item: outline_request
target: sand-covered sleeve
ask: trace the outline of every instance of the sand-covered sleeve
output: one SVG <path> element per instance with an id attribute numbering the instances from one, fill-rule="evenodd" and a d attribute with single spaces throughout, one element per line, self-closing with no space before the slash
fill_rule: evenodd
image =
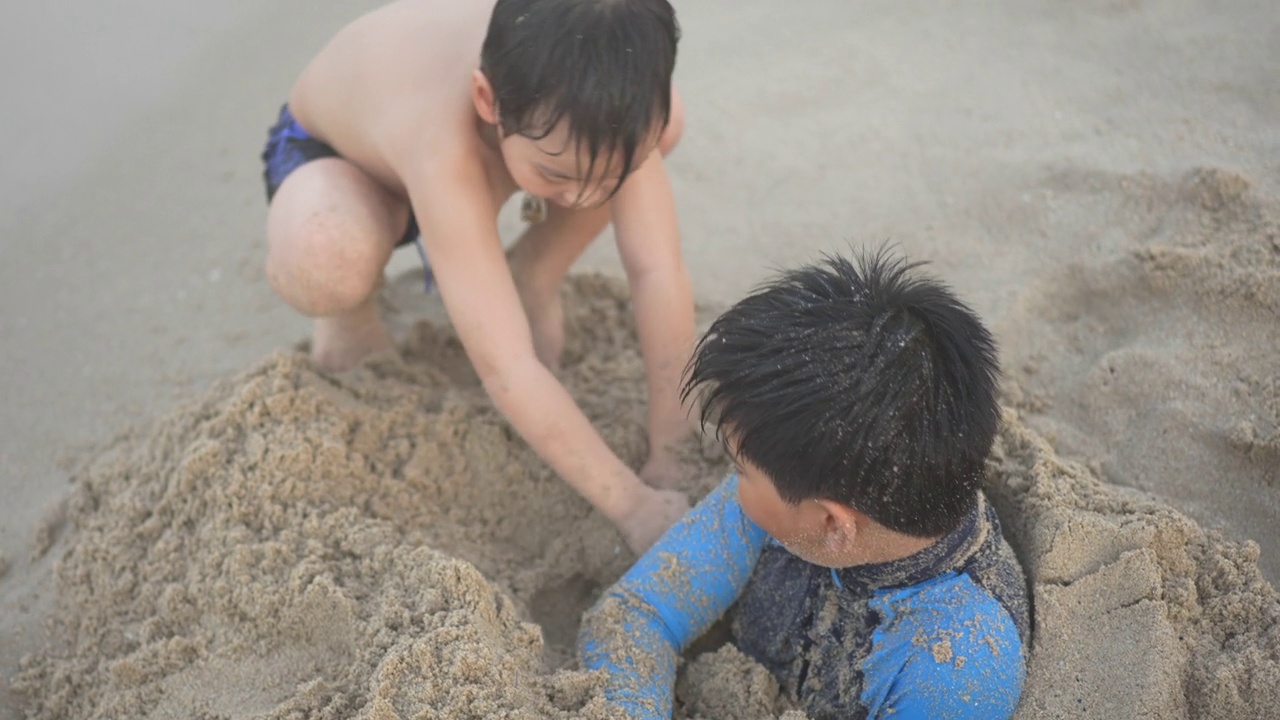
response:
<path id="1" fill-rule="evenodd" d="M 889 596 L 887 605 L 875 606 L 887 621 L 873 636 L 876 649 L 862 665 L 867 677 L 883 675 L 889 680 L 882 695 L 876 690 L 880 683 L 868 683 L 862 699 L 871 720 L 926 720 L 937 717 L 958 720 L 1003 720 L 1012 716 L 1017 706 L 1025 676 L 1023 648 L 1015 622 L 1000 603 L 964 575 L 953 581 L 940 582 L 924 603 L 913 601 L 911 588 L 899 592 L 904 601 Z"/>
<path id="2" fill-rule="evenodd" d="M 744 514 L 737 500 L 738 477 L 731 475 L 673 527 L 601 598 L 585 617 L 579 638 L 579 652 L 585 669 L 606 669 L 610 677 L 606 692 L 608 699 L 622 706 L 632 718 L 671 718 L 677 657 L 680 651 L 710 627 L 732 605 L 745 586 L 762 550 L 767 534 Z"/>

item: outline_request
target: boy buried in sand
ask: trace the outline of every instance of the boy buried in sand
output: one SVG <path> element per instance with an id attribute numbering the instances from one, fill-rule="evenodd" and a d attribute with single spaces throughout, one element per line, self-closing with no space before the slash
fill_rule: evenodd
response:
<path id="1" fill-rule="evenodd" d="M 1024 576 L 979 485 L 998 424 L 996 348 L 981 322 L 941 284 L 913 274 L 915 266 L 881 253 L 852 263 L 840 258 L 792 272 L 731 308 L 715 322 L 695 351 L 684 393 L 701 392 L 703 422 L 712 417 L 737 470 L 659 540 L 586 616 L 579 649 L 585 666 L 609 671 L 608 695 L 637 718 L 671 717 L 677 655 L 736 601 L 732 629 L 738 648 L 765 666 L 811 718 L 1006 718 L 1015 710 L 1023 679 L 1028 617 Z"/>
<path id="2" fill-rule="evenodd" d="M 315 320 L 311 356 L 321 369 L 341 370 L 393 345 L 376 309 L 375 292 L 394 248 L 418 241 L 455 329 L 489 395 L 519 433 L 560 475 L 619 527 L 631 548 L 643 551 L 689 507 L 684 495 L 671 490 L 679 471 L 671 446 L 687 432 L 678 383 L 694 339 L 693 300 L 681 253 L 673 197 L 662 159 L 682 132 L 682 110 L 671 84 L 678 34 L 674 11 L 664 0 L 420 0 L 402 0 L 369 13 L 342 30 L 305 68 L 283 108 L 263 153 L 269 202 L 267 277 L 281 298 Z M 610 450 L 555 375 L 563 343 L 562 280 L 575 259 L 612 219 L 631 289 L 647 375 L 650 454 L 638 476 Z M 541 222 L 530 226 L 506 258 L 495 224 L 499 209 L 517 190 L 551 201 Z"/>

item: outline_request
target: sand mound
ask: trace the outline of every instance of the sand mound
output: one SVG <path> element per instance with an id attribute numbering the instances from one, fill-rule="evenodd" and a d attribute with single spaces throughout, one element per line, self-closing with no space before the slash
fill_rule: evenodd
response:
<path id="1" fill-rule="evenodd" d="M 1280 506 L 1280 264 L 1280 198 L 1258 191 L 1246 177 L 1222 168 L 1200 168 L 1173 176 L 1074 169 L 1055 172 L 1044 184 L 1051 196 L 1039 232 L 1064 239 L 1080 251 L 1052 268 L 1012 310 L 1000 330 L 1010 383 L 1008 398 L 1031 427 L 1050 438 L 1061 454 L 1086 461 L 1105 481 L 1160 494 L 1207 526 L 1231 530 L 1235 539 L 1254 538 L 1263 546 L 1263 569 L 1273 581 L 1280 579 L 1280 536 L 1274 530 Z"/>
<path id="2" fill-rule="evenodd" d="M 1214 718 L 1276 717 L 1280 705 L 1280 597 L 1260 574 L 1258 545 L 1230 543 L 1171 508 L 1134 492 L 1104 485 L 1086 467 L 1060 462 L 1048 444 L 1009 412 L 996 448 L 989 489 L 1032 581 L 1034 596 L 1034 649 L 1019 718 L 1103 717 Z"/>
<path id="3" fill-rule="evenodd" d="M 201 401 L 144 431 L 123 436 L 81 470 L 66 514 L 72 527 L 58 570 L 57 646 L 27 660 L 15 684 L 31 717 L 608 718 L 597 676 L 573 669 L 571 648 L 580 613 L 632 560 L 616 533 L 514 437 L 477 387 L 454 336 L 441 326 L 416 325 L 400 359 L 382 358 L 338 379 L 318 375 L 298 354 L 280 354 L 214 389 Z M 1227 543 L 1166 507 L 1104 487 L 1088 470 L 1064 463 L 1011 413 L 993 465 L 993 491 L 1035 579 L 1036 650 L 1022 717 L 1261 717 L 1280 705 L 1280 603 L 1257 569 L 1257 547 Z M 644 453 L 642 372 L 623 286 L 597 278 L 577 278 L 571 290 L 565 381 L 623 458 L 637 463 Z M 778 717 L 797 720 L 766 673 L 728 645 L 689 659 L 679 685 L 680 717 Z M 689 490 L 702 494 L 724 469 L 713 448 L 690 444 L 686 459 L 699 470 Z"/>
<path id="4" fill-rule="evenodd" d="M 27 661 L 15 688 L 29 696 L 28 712 L 35 717 L 188 717 L 195 707 L 206 717 L 411 717 L 421 710 L 431 717 L 601 717 L 596 678 L 566 670 L 581 611 L 633 560 L 618 535 L 520 442 L 489 405 L 452 334 L 425 324 L 415 328 L 404 349 L 405 360 L 382 358 L 342 378 L 322 377 L 298 354 L 280 354 L 212 390 L 202 401 L 145 430 L 124 436 L 80 471 L 67 514 L 75 530 L 58 567 L 59 605 L 55 624 L 66 648 Z M 633 343 L 625 294 L 607 280 L 581 279 L 574 288 L 591 300 L 572 303 L 566 381 L 621 455 L 638 462 L 644 450 L 642 365 Z M 693 446 L 691 464 L 710 467 Z"/>

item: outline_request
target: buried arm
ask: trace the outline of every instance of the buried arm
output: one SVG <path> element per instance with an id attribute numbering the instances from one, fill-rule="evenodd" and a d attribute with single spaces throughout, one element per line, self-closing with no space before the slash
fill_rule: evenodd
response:
<path id="1" fill-rule="evenodd" d="M 754 569 L 767 535 L 743 513 L 737 499 L 737 475 L 725 480 L 668 532 L 617 582 L 585 616 L 579 639 L 579 653 L 585 669 L 607 671 L 606 698 L 624 708 L 630 718 L 671 718 L 677 655 L 716 621 L 739 596 Z"/>

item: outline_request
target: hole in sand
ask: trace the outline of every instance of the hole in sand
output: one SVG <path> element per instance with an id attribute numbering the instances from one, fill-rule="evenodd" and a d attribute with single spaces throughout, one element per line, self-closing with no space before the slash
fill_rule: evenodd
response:
<path id="1" fill-rule="evenodd" d="M 577 634 L 583 615 L 600 594 L 601 588 L 599 584 L 581 575 L 573 575 L 565 581 L 542 588 L 533 595 L 530 602 L 530 613 L 534 622 L 541 626 L 550 661 L 555 666 L 572 658 Z"/>

